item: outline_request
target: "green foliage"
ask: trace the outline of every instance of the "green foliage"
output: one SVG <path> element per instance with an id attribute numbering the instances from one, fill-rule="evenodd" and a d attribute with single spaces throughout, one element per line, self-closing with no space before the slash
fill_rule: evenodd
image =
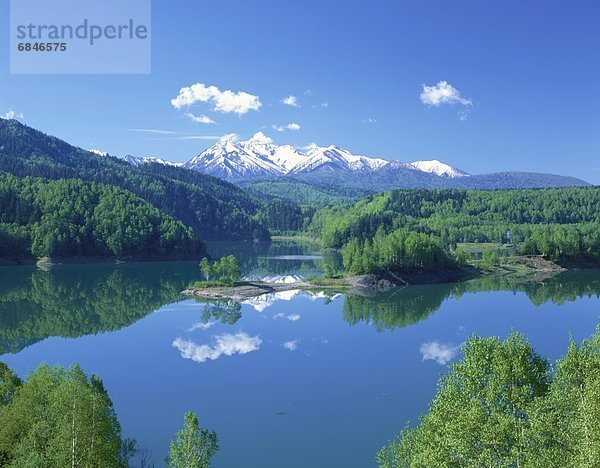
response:
<path id="1" fill-rule="evenodd" d="M 301 207 L 292 202 L 280 201 L 274 201 L 264 204 L 255 217 L 260 223 L 268 227 L 271 234 L 283 235 L 290 234 L 305 230 L 309 224 L 315 209 L 312 207 Z"/>
<path id="2" fill-rule="evenodd" d="M 438 240 L 428 235 L 415 232 L 410 232 L 404 229 L 398 229 L 386 235 L 383 230 L 379 230 L 372 240 L 368 239 L 363 242 L 353 237 L 343 245 L 342 250 L 343 263 L 345 270 L 351 273 L 362 274 L 374 273 L 386 271 L 393 272 L 420 270 L 430 271 L 454 267 L 455 263 L 446 253 Z"/>
<path id="3" fill-rule="evenodd" d="M 89 379 L 77 365 L 66 370 L 59 367 L 51 368 L 45 365 L 39 366 L 24 382 L 20 381 L 0 362 L 0 388 L 5 391 L 7 383 L 10 390 L 0 404 L 0 465 L 12 467 L 78 466 L 91 468 L 99 466 L 126 467 L 130 453 L 131 442 L 122 439 L 121 430 L 109 397 L 100 379 L 94 375 Z"/>
<path id="4" fill-rule="evenodd" d="M 441 378 L 437 394 L 430 406 L 429 412 L 421 418 L 420 424 L 414 428 L 407 426 L 401 434 L 378 452 L 375 459 L 380 467 L 429 466 L 505 466 L 542 467 L 546 466 L 591 467 L 600 465 L 600 428 L 597 424 L 600 413 L 600 328 L 594 337 L 579 346 L 572 342 L 565 357 L 559 360 L 554 375 L 546 360 L 537 354 L 520 334 L 512 334 L 502 343 L 496 338 L 485 339 L 475 336 L 463 347 L 464 360 L 452 366 L 450 373 Z"/>
<path id="5" fill-rule="evenodd" d="M 132 194 L 115 187 L 73 180 L 47 181 L 29 178 L 19 179 L 0 172 L 0 240 L 0 256 L 17 260 L 23 258 L 53 256 L 67 257 L 74 256 L 122 256 L 135 255 L 150 256 L 195 254 L 201 247 L 192 231 L 181 223 L 163 214 L 156 208 Z"/>
<path id="6" fill-rule="evenodd" d="M 231 255 L 224 257 L 210 264 L 207 258 L 204 258 L 199 265 L 204 278 L 207 283 L 213 285 L 234 285 L 240 282 L 241 278 L 241 265 L 237 258 L 233 255 Z"/>
<path id="7" fill-rule="evenodd" d="M 362 242 L 368 239 L 373 239 L 378 230 L 388 233 L 400 228 L 436 236 L 446 248 L 452 248 L 459 243 L 486 242 L 506 243 L 507 231 L 511 231 L 511 242 L 518 244 L 521 254 L 542 254 L 557 262 L 582 261 L 600 264 L 600 187 L 583 188 L 497 190 L 492 191 L 464 190 L 396 190 L 363 198 L 352 207 L 336 206 L 319 208 L 314 215 L 306 231 L 310 235 L 321 240 L 324 247 L 340 248 L 354 237 Z"/>
<path id="8" fill-rule="evenodd" d="M 167 466 L 171 468 L 208 468 L 210 465 L 210 461 L 214 455 L 219 449 L 217 435 L 214 431 L 210 431 L 200 428 L 197 416 L 193 412 L 189 412 L 184 415 L 184 428 L 177 432 L 175 440 L 171 442 L 170 453 L 167 462 Z"/>
<path id="9" fill-rule="evenodd" d="M 486 267 L 490 267 L 498 265 L 500 262 L 500 256 L 497 251 L 493 250 L 484 250 L 482 254 L 482 259 L 483 263 Z"/>
<path id="10" fill-rule="evenodd" d="M 22 383 L 20 379 L 16 375 L 5 363 L 0 361 L 0 406 L 9 404 L 12 399 L 18 388 Z"/>
<path id="11" fill-rule="evenodd" d="M 110 185 L 131 192 L 164 213 L 169 215 L 191 228 L 200 240 L 236 240 L 269 239 L 268 230 L 252 218 L 261 205 L 259 200 L 233 185 L 216 178 L 179 168 L 155 164 L 145 164 L 135 167 L 114 157 L 101 157 L 72 146 L 61 140 L 47 135 L 12 120 L 0 120 L 0 170 L 21 178 L 29 176 L 50 179 L 73 179 Z"/>
<path id="12" fill-rule="evenodd" d="M 600 428 L 598 424 L 600 417 L 600 330 L 590 339 L 586 340 L 580 346 L 572 342 L 565 357 L 558 361 L 555 381 L 545 398 L 537 402 L 537 411 L 533 420 L 534 433 L 532 450 L 537 452 L 535 466 L 600 467 Z"/>
<path id="13" fill-rule="evenodd" d="M 248 191 L 266 199 L 275 199 L 295 203 L 302 205 L 318 205 L 347 204 L 357 202 L 360 198 L 376 191 L 371 189 L 362 189 L 355 187 L 345 187 L 328 184 L 310 183 L 298 180 L 286 178 L 248 183 L 242 186 Z"/>

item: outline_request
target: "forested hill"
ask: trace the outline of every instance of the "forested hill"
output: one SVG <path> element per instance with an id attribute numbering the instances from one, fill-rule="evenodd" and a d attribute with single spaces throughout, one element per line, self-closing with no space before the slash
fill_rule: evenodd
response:
<path id="1" fill-rule="evenodd" d="M 155 257 L 167 255 L 181 257 L 200 254 L 202 246 L 192 231 L 182 223 L 162 213 L 158 209 L 131 193 L 117 187 L 74 180 L 59 180 L 51 181 L 26 177 L 21 179 L 0 172 L 0 258 L 18 261 L 35 257 L 111 256 L 126 257 L 132 256 Z"/>
<path id="2" fill-rule="evenodd" d="M 334 206 L 318 208 L 306 230 L 313 236 L 320 238 L 322 246 L 339 248 L 351 241 L 365 242 L 399 229 L 430 235 L 438 239 L 446 248 L 453 248 L 457 243 L 480 242 L 512 243 L 516 245 L 521 253 L 547 255 L 551 260 L 600 263 L 600 187 L 578 188 L 492 190 L 396 190 L 363 198 L 353 206 Z"/>
<path id="3" fill-rule="evenodd" d="M 178 169 L 151 164 L 134 167 L 116 158 L 99 156 L 71 145 L 57 138 L 48 135 L 13 120 L 0 119 L 0 169 L 17 177 L 40 177 L 48 179 L 80 179 L 84 181 L 113 185 L 129 191 L 192 228 L 198 238 L 203 240 L 222 239 L 268 239 L 269 231 L 252 217 L 260 206 L 259 201 L 239 188 L 216 178 Z"/>

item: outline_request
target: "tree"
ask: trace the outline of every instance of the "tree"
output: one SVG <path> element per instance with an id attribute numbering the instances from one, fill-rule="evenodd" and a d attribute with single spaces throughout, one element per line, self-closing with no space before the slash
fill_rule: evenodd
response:
<path id="1" fill-rule="evenodd" d="M 591 339 L 585 340 L 580 347 L 572 341 L 565 357 L 558 361 L 555 380 L 547 396 L 538 402 L 533 421 L 535 436 L 532 452 L 536 454 L 540 466 L 555 466 L 592 467 L 600 466 L 600 428 L 597 423 L 600 418 L 600 336 L 598 331 Z"/>
<path id="2" fill-rule="evenodd" d="M 531 442 L 534 438 L 531 419 L 536 410 L 536 398 L 543 396 L 548 392 L 550 378 L 549 363 L 536 353 L 520 334 L 513 333 L 503 343 L 496 338 L 482 338 L 475 336 L 463 347 L 464 360 L 452 366 L 450 373 L 442 377 L 437 394 L 430 406 L 429 413 L 422 417 L 419 427 L 405 429 L 398 440 L 392 442 L 377 454 L 377 461 L 381 467 L 419 466 L 522 466 L 535 459 L 536 454 L 531 452 Z"/>
<path id="3" fill-rule="evenodd" d="M 201 261 L 199 265 L 202 273 L 204 277 L 207 281 L 211 281 L 211 276 L 212 270 L 211 266 L 207 258 L 206 257 L 201 260 Z"/>
<path id="4" fill-rule="evenodd" d="M 94 376 L 90 381 L 77 365 L 65 370 L 59 367 L 51 368 L 42 364 L 21 384 L 17 386 L 8 403 L 0 407 L 0 464 L 11 466 L 32 466 L 91 467 L 98 466 L 127 467 L 130 452 L 122 450 L 131 443 L 121 438 L 121 430 L 109 398 L 100 380 Z"/>
<path id="5" fill-rule="evenodd" d="M 167 460 L 167 466 L 174 468 L 206 468 L 210 466 L 210 460 L 219 449 L 216 432 L 200 428 L 197 416 L 191 412 L 187 412 L 184 416 L 184 428 L 177 432 L 175 440 L 171 442 L 170 450 L 170 454 Z"/>
<path id="6" fill-rule="evenodd" d="M 9 404 L 11 401 L 18 388 L 22 383 L 21 381 L 8 366 L 4 363 L 0 361 L 0 406 Z"/>
<path id="7" fill-rule="evenodd" d="M 222 258 L 211 265 L 206 257 L 201 261 L 199 266 L 206 281 L 213 282 L 218 284 L 233 285 L 237 283 L 241 280 L 241 265 L 238 259 L 232 255 Z"/>

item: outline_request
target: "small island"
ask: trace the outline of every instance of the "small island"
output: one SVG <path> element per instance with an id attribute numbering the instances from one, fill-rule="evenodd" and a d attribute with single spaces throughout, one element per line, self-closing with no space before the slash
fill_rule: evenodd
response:
<path id="1" fill-rule="evenodd" d="M 212 300 L 228 299 L 241 301 L 266 294 L 294 290 L 335 290 L 341 292 L 362 292 L 366 290 L 387 290 L 394 287 L 415 284 L 452 283 L 484 276 L 509 276 L 521 281 L 530 281 L 535 278 L 546 278 L 567 269 L 539 255 L 516 255 L 498 254 L 506 245 L 484 245 L 477 250 L 477 260 L 472 255 L 475 247 L 464 245 L 456 252 L 450 254 L 434 239 L 429 236 L 399 229 L 388 235 L 380 235 L 376 242 L 367 241 L 363 243 L 353 240 L 341 249 L 343 269 L 335 271 L 329 264 L 325 264 L 323 277 L 313 275 L 295 280 L 279 282 L 243 279 L 239 260 L 233 254 L 210 263 L 206 257 L 199 264 L 203 280 L 195 282 L 185 289 L 181 294 Z"/>

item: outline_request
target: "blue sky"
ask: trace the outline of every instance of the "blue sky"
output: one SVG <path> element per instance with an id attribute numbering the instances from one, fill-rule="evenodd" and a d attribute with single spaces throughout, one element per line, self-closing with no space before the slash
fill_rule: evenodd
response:
<path id="1" fill-rule="evenodd" d="M 260 129 L 281 145 L 335 144 L 361 154 L 399 160 L 438 159 L 472 173 L 514 170 L 549 172 L 575 176 L 600 184 L 600 3 L 593 1 L 426 1 L 251 1 L 154 0 L 152 4 L 152 71 L 151 75 L 10 75 L 8 34 L 0 35 L 0 115 L 12 110 L 27 124 L 85 148 L 98 148 L 114 154 L 153 155 L 176 161 L 188 160 L 214 142 L 207 138 L 235 132 L 245 139 Z M 190 106 L 172 106 L 181 88 L 198 83 L 219 88 Z M 0 29 L 9 30 L 8 1 L 1 2 Z M 217 124 L 195 123 L 187 115 L 206 116 Z M 261 106 L 255 111 L 256 101 L 238 100 L 240 91 L 256 97 Z M 447 82 L 445 99 L 435 92 L 439 82 Z M 287 96 L 296 96 L 297 107 L 281 103 Z M 295 123 L 300 129 L 273 129 Z M 140 132 L 130 129 L 144 129 L 175 133 Z M 223 91 L 237 93 L 229 100 Z M 423 84 L 432 88 L 423 96 Z"/>

